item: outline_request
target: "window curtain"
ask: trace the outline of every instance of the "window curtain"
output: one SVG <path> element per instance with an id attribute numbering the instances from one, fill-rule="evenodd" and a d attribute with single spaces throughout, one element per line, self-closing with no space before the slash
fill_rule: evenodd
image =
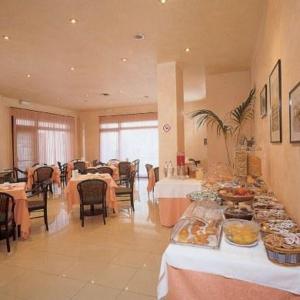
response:
<path id="1" fill-rule="evenodd" d="M 11 113 L 13 120 L 14 165 L 23 170 L 36 163 L 56 164 L 58 160 L 63 163 L 71 160 L 74 156 L 75 121 L 73 117 L 64 116 L 53 114 L 22 109 L 12 108 Z"/>
<path id="2" fill-rule="evenodd" d="M 99 148 L 101 161 L 106 162 L 111 159 L 127 160 L 132 161 L 136 159 L 140 159 L 140 176 L 146 176 L 146 171 L 144 166 L 147 162 L 157 167 L 158 163 L 158 122 L 156 113 L 148 113 L 146 114 L 123 115 L 113 116 L 105 116 L 99 117 L 100 146 Z"/>

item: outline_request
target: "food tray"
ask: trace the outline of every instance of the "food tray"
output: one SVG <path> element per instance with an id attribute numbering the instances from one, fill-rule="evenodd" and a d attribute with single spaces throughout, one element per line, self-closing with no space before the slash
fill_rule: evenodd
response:
<path id="1" fill-rule="evenodd" d="M 171 243 L 190 246 L 210 248 L 214 249 L 218 249 L 220 245 L 222 230 L 222 220 L 214 221 L 212 220 L 208 222 L 202 219 L 194 218 L 182 218 L 174 227 L 171 234 Z"/>

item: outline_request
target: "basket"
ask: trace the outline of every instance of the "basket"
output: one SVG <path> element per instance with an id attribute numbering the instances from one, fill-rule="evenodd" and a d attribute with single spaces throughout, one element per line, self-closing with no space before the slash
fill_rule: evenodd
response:
<path id="1" fill-rule="evenodd" d="M 300 266 L 300 249 L 299 247 L 292 249 L 286 249 L 281 247 L 277 247 L 270 244 L 266 242 L 264 237 L 264 245 L 267 253 L 268 259 L 272 262 L 280 265 L 289 266 Z"/>

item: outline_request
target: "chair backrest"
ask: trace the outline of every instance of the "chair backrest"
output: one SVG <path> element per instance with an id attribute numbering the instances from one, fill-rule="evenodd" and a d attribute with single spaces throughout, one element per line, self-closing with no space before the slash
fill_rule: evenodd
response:
<path id="1" fill-rule="evenodd" d="M 77 162 L 81 160 L 78 158 L 71 160 L 71 162 Z"/>
<path id="2" fill-rule="evenodd" d="M 84 174 L 86 171 L 86 163 L 83 161 L 77 161 L 73 163 L 74 169 L 74 170 L 78 170 L 81 174 Z"/>
<path id="3" fill-rule="evenodd" d="M 62 172 L 63 171 L 63 167 L 61 162 L 57 161 L 57 165 L 58 165 L 60 171 Z"/>
<path id="4" fill-rule="evenodd" d="M 132 162 L 133 165 L 134 163 L 135 169 L 137 172 L 138 174 L 139 170 L 139 165 L 140 161 L 141 160 L 137 159 L 133 161 Z"/>
<path id="5" fill-rule="evenodd" d="M 98 169 L 96 168 L 87 168 L 86 170 L 86 174 L 87 173 L 93 174 L 98 173 Z"/>
<path id="6" fill-rule="evenodd" d="M 98 160 L 97 159 L 92 161 L 92 165 L 93 167 L 97 166 Z"/>
<path id="7" fill-rule="evenodd" d="M 111 159 L 108 161 L 108 165 L 111 164 L 115 164 L 120 162 L 120 160 L 116 159 Z"/>
<path id="8" fill-rule="evenodd" d="M 107 174 L 107 173 L 111 175 L 109 176 L 113 176 L 113 170 L 109 167 L 104 166 L 102 167 L 97 168 L 97 172 L 101 174 Z"/>
<path id="9" fill-rule="evenodd" d="M 39 195 L 42 194 L 42 198 L 45 206 L 47 207 L 48 195 L 48 185 L 43 183 L 39 183 L 31 190 L 26 191 L 26 195 L 28 199 Z"/>
<path id="10" fill-rule="evenodd" d="M 155 180 L 155 182 L 158 182 L 159 180 L 159 167 L 156 167 L 152 170 L 154 170 Z"/>
<path id="11" fill-rule="evenodd" d="M 34 167 L 35 167 L 39 165 L 39 163 L 35 163 L 31 166 Z"/>
<path id="12" fill-rule="evenodd" d="M 0 192 L 0 225 L 3 225 L 7 227 L 14 219 L 14 207 L 15 205 L 14 198 L 10 195 L 9 194 Z"/>
<path id="13" fill-rule="evenodd" d="M 145 164 L 145 167 L 147 172 L 147 176 L 149 179 L 149 172 L 153 167 L 153 165 L 149 164 Z"/>
<path id="14" fill-rule="evenodd" d="M 43 182 L 51 180 L 53 171 L 52 167 L 46 166 L 42 166 L 44 167 L 40 167 L 36 169 L 35 168 L 33 179 L 34 177 L 34 181 L 38 183 L 43 183 Z"/>
<path id="15" fill-rule="evenodd" d="M 19 182 L 20 179 L 27 179 L 27 172 L 25 171 L 23 171 L 18 168 L 14 167 L 13 170 L 13 176 L 16 182 Z"/>
<path id="16" fill-rule="evenodd" d="M 131 167 L 131 163 L 126 161 L 121 161 L 118 166 L 119 168 L 119 175 L 122 176 L 127 176 L 128 178 L 130 177 Z"/>
<path id="17" fill-rule="evenodd" d="M 105 181 L 98 179 L 87 179 L 78 183 L 77 188 L 78 191 L 80 196 L 80 200 L 81 204 L 98 203 L 106 204 L 105 203 L 105 199 L 107 187 L 107 183 Z"/>
<path id="18" fill-rule="evenodd" d="M 133 190 L 134 186 L 135 178 L 137 172 L 136 171 L 135 169 L 134 171 L 132 171 L 130 172 L 129 183 L 131 189 Z"/>

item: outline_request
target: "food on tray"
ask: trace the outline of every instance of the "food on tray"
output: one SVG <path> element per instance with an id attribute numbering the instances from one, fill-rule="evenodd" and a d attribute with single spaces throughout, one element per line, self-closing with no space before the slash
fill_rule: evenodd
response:
<path id="1" fill-rule="evenodd" d="M 171 234 L 171 241 L 175 243 L 185 244 L 189 244 L 195 246 L 204 246 L 214 248 L 218 248 L 222 229 L 222 221 L 220 220 L 216 221 L 212 220 L 209 222 L 202 220 L 194 218 L 184 218 L 179 220 L 179 221 L 174 227 Z"/>
<path id="2" fill-rule="evenodd" d="M 210 200 L 214 201 L 217 200 L 218 196 L 217 192 L 216 192 L 211 189 L 206 188 L 201 191 L 198 191 L 192 192 L 186 195 L 187 198 L 193 200 L 193 201 L 204 200 Z"/>
<path id="3" fill-rule="evenodd" d="M 252 220 L 254 213 L 252 210 L 248 209 L 245 207 L 237 208 L 232 207 L 225 209 L 224 214 L 224 215 L 226 219 L 228 219 L 232 218 L 235 219 L 239 219 Z"/>
<path id="4" fill-rule="evenodd" d="M 266 221 L 261 224 L 261 231 L 264 233 L 276 233 L 283 234 L 300 232 L 300 230 L 298 226 L 294 221 L 290 220 L 268 220 L 270 221 Z"/>
<path id="5" fill-rule="evenodd" d="M 193 239 L 193 243 L 203 245 L 207 245 L 208 243 L 208 234 L 204 233 L 199 233 L 195 235 Z"/>
<path id="6" fill-rule="evenodd" d="M 232 197 L 237 196 L 252 197 L 254 195 L 253 191 L 249 190 L 249 189 L 241 187 L 237 188 L 229 188 L 221 189 L 219 192 L 220 195 Z"/>
<path id="7" fill-rule="evenodd" d="M 181 242 L 187 242 L 189 236 L 189 232 L 187 228 L 186 229 L 185 227 L 181 229 L 178 236 L 178 240 Z"/>
<path id="8" fill-rule="evenodd" d="M 264 243 L 268 245 L 276 248 L 289 249 L 299 249 L 300 252 L 300 233 L 288 233 L 286 234 L 271 234 L 267 235 L 264 239 Z"/>
<path id="9" fill-rule="evenodd" d="M 283 220 L 290 219 L 285 210 L 281 209 L 258 209 L 260 210 L 255 210 L 255 218 L 258 222 L 262 222 L 270 220 Z"/>
<path id="10" fill-rule="evenodd" d="M 253 208 L 258 209 L 283 209 L 283 205 L 274 197 L 270 196 L 256 196 L 253 204 Z"/>
<path id="11" fill-rule="evenodd" d="M 242 246 L 248 246 L 253 244 L 257 242 L 258 240 L 259 232 L 259 228 L 257 224 L 255 222 L 243 220 L 229 220 L 224 223 L 224 229 L 225 235 L 227 239 L 228 240 L 233 243 Z"/>

